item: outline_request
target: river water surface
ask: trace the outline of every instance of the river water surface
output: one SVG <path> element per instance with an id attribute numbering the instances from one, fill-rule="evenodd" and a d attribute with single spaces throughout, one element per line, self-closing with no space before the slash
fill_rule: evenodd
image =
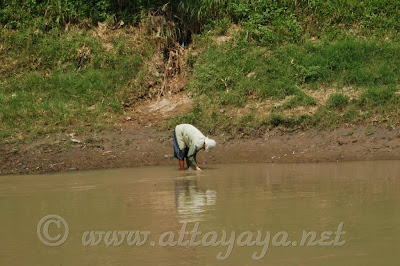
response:
<path id="1" fill-rule="evenodd" d="M 174 167 L 151 167 L 75 172 L 48 175 L 14 176 L 0 176 L 0 265 L 220 265 L 400 265 L 400 163 L 396 161 L 375 161 L 369 162 L 325 163 L 313 164 L 249 164 L 205 165 L 202 172 L 186 171 L 181 173 Z M 97 237 L 104 231 L 120 231 L 119 240 L 126 236 L 120 243 L 104 236 L 99 243 L 89 242 L 90 231 L 98 231 Z M 127 241 L 129 231 L 141 231 L 141 241 L 147 233 L 146 243 Z M 185 230 L 187 233 L 178 246 L 167 246 L 174 243 Z M 193 236 L 189 231 L 197 231 L 196 243 L 187 243 Z M 268 248 L 264 243 L 269 231 L 270 237 Z M 217 245 L 223 236 L 225 230 L 226 242 Z M 301 245 L 303 234 L 309 234 L 307 240 Z M 322 241 L 320 236 L 323 231 L 328 238 Z M 317 239 L 310 242 L 314 230 Z M 260 259 L 263 248 L 266 254 Z M 130 240 L 135 238 L 132 232 Z"/>

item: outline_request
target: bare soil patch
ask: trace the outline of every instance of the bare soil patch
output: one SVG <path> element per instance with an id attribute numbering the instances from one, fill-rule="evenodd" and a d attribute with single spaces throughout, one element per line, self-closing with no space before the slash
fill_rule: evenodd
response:
<path id="1" fill-rule="evenodd" d="M 26 174 L 81 170 L 140 166 L 151 165 L 170 165 L 177 168 L 179 163 L 173 157 L 172 130 L 159 131 L 151 127 L 139 127 L 135 121 L 126 121 L 114 130 L 93 134 L 72 135 L 58 134 L 40 139 L 29 145 L 1 147 L 0 152 L 0 174 Z M 198 153 L 198 161 L 202 164 L 231 163 L 247 163 L 256 162 L 261 163 L 284 162 L 329 162 L 359 160 L 400 159 L 400 133 L 397 128 L 367 127 L 345 127 L 330 131 L 320 131 L 316 130 L 289 132 L 278 130 L 267 131 L 263 136 L 256 138 L 240 138 L 228 139 L 225 135 L 213 136 L 217 142 L 217 147 L 209 153 L 202 151 Z"/>

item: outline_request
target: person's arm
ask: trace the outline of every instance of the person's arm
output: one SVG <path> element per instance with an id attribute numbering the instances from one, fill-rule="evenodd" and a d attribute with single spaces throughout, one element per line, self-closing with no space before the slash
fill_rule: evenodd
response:
<path id="1" fill-rule="evenodd" d="M 187 156 L 188 159 L 190 163 L 190 166 L 194 168 L 195 170 L 196 168 L 196 164 L 197 164 L 196 160 L 196 156 L 197 150 L 194 144 L 193 142 L 189 149 Z"/>
<path id="2" fill-rule="evenodd" d="M 197 161 L 196 155 L 198 154 L 195 154 L 194 157 L 195 163 L 196 161 L 195 169 L 197 170 L 201 170 L 200 165 Z"/>

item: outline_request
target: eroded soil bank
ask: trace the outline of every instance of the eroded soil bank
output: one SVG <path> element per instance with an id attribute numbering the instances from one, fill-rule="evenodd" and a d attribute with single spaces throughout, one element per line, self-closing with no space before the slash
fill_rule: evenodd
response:
<path id="1" fill-rule="evenodd" d="M 0 174 L 25 174 L 80 170 L 155 165 L 170 165 L 177 168 L 178 163 L 172 156 L 172 131 L 158 131 L 152 128 L 137 128 L 124 125 L 117 130 L 88 135 L 55 134 L 37 140 L 31 144 L 18 146 L 14 145 L 3 146 L 0 150 Z M 227 163 L 262 162 L 316 162 L 389 159 L 400 159 L 400 133 L 397 128 L 363 127 L 344 127 L 329 131 L 320 131 L 316 130 L 306 131 L 287 132 L 279 130 L 272 130 L 257 138 L 229 138 L 223 135 L 211 136 L 217 140 L 217 147 L 209 153 L 202 151 L 198 153 L 198 161 L 202 164 Z"/>

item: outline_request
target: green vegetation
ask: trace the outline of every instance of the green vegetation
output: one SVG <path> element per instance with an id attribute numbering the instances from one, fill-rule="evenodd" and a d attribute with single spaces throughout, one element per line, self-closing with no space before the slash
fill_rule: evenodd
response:
<path id="1" fill-rule="evenodd" d="M 131 47 L 132 41 L 129 35 L 124 33 L 114 36 L 108 45 L 113 49 L 108 49 L 101 37 L 92 37 L 93 32 L 76 29 L 71 29 L 67 32 L 54 29 L 47 33 L 35 32 L 30 29 L 16 31 L 2 31 L 1 35 L 3 48 L 7 52 L 1 59 L 4 63 L 1 71 L 0 112 L 1 116 L 0 133 L 0 138 L 16 138 L 23 139 L 27 137 L 33 138 L 38 133 L 47 133 L 65 129 L 96 129 L 112 121 L 123 112 L 123 106 L 143 96 L 141 80 L 143 74 L 143 55 L 152 53 L 151 49 L 145 50 L 143 46 Z"/>
<path id="2" fill-rule="evenodd" d="M 341 93 L 336 93 L 329 96 L 326 106 L 329 108 L 340 110 L 343 110 L 349 103 L 349 96 L 347 96 Z"/>
<path id="3" fill-rule="evenodd" d="M 97 130 L 111 125 L 120 118 L 126 108 L 133 106 L 142 99 L 161 94 L 148 84 L 160 84 L 160 78 L 149 69 L 155 68 L 154 55 L 162 55 L 166 67 L 169 51 L 183 44 L 191 48 L 186 60 L 185 75 L 191 78 L 185 89 L 192 92 L 196 105 L 192 111 L 172 118 L 168 126 L 181 122 L 193 123 L 209 133 L 222 132 L 244 135 L 256 135 L 271 127 L 300 128 L 332 128 L 344 123 L 367 123 L 372 118 L 392 123 L 399 123 L 400 39 L 399 0 L 344 1 L 234 0 L 165 1 L 157 0 L 117 1 L 47 0 L 12 0 L 0 2 L 0 137 L 3 142 L 31 139 L 38 135 L 65 130 Z"/>
<path id="4" fill-rule="evenodd" d="M 222 108 L 242 108 L 253 102 L 262 103 L 269 99 L 279 101 L 288 97 L 290 98 L 277 108 L 272 108 L 269 113 L 256 114 L 256 118 L 247 126 L 254 127 L 252 131 L 263 130 L 270 126 L 283 126 L 292 128 L 327 127 L 334 127 L 344 122 L 351 123 L 363 118 L 360 113 L 365 113 L 369 116 L 380 115 L 386 117 L 391 115 L 393 122 L 397 121 L 398 108 L 400 100 L 400 95 L 396 94 L 400 80 L 400 73 L 396 70 L 400 69 L 400 46 L 398 41 L 385 41 L 357 39 L 353 37 L 349 37 L 343 40 L 333 42 L 325 41 L 317 42 L 305 41 L 299 44 L 289 44 L 272 48 L 268 48 L 257 46 L 249 46 L 248 43 L 234 40 L 220 45 L 215 44 L 210 40 L 208 48 L 196 62 L 193 69 L 193 79 L 189 86 L 199 97 L 203 97 L 199 103 L 205 111 L 212 109 L 216 112 Z M 313 91 L 324 93 L 324 88 L 331 88 L 338 92 L 328 96 L 327 102 L 319 102 L 311 96 Z M 293 116 L 285 114 L 285 110 L 300 107 L 314 106 L 319 108 L 313 114 L 294 112 Z M 192 121 L 202 121 L 209 124 L 209 113 L 193 112 L 190 116 Z M 242 122 L 233 118 L 224 130 L 228 130 L 235 134 L 241 126 Z M 351 88 L 350 92 L 354 93 L 361 92 L 361 96 L 350 100 L 349 96 L 342 93 L 343 88 Z M 230 117 L 220 117 L 222 122 Z M 270 119 L 265 119 L 266 114 Z M 215 123 L 220 123 L 217 119 Z"/>

